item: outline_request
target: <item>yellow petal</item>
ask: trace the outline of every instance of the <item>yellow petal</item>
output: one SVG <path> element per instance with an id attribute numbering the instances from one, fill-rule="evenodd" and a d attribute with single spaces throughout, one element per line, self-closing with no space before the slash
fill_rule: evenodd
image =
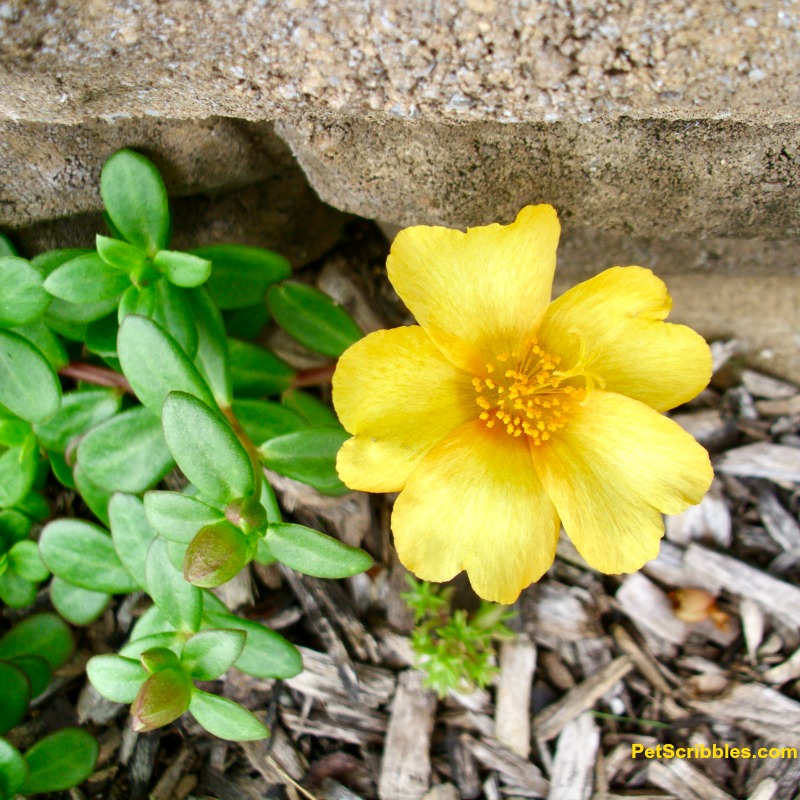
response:
<path id="1" fill-rule="evenodd" d="M 635 571 L 657 555 L 664 527 L 661 512 L 675 514 L 700 501 L 710 485 L 713 475 L 707 452 L 677 424 L 642 403 L 621 395 L 594 390 L 583 405 L 574 407 L 568 424 L 544 446 L 532 448 L 534 464 L 546 491 L 555 505 L 568 535 L 587 562 L 600 571 L 612 574 Z"/>
<path id="2" fill-rule="evenodd" d="M 553 563 L 559 528 L 558 518 L 536 475 L 526 442 L 500 431 L 490 431 L 481 421 L 473 421 L 460 427 L 429 453 L 412 474 L 395 504 L 392 519 L 395 543 L 401 562 L 420 578 L 438 582 L 448 580 L 465 568 L 475 593 L 487 600 L 508 604 L 516 600 L 521 590 L 544 574 Z"/>
<path id="3" fill-rule="evenodd" d="M 401 490 L 409 474 L 429 451 L 455 428 L 478 414 L 471 377 L 457 368 L 443 356 L 420 327 L 412 326 L 372 333 L 348 349 L 340 358 L 333 380 L 333 402 L 345 430 L 356 436 L 344 444 L 336 461 L 341 480 L 350 488 L 376 492 Z"/>
<path id="4" fill-rule="evenodd" d="M 606 389 L 641 401 L 660 411 L 672 408 L 696 396 L 707 384 L 711 375 L 711 357 L 709 347 L 702 338 L 688 327 L 663 322 L 672 305 L 665 284 L 649 270 L 639 267 L 614 267 L 574 287 L 552 303 L 546 312 L 539 333 L 539 339 L 546 350 L 562 357 L 562 367 L 571 368 L 580 357 L 582 338 L 591 371 L 604 379 Z"/>
<path id="5" fill-rule="evenodd" d="M 468 229 L 466 233 L 442 227 L 417 226 L 403 230 L 396 237 L 387 261 L 389 279 L 419 323 L 448 357 L 461 366 L 474 372 L 482 370 L 488 358 L 504 351 L 511 352 L 535 331 L 550 298 L 560 228 L 555 210 L 549 205 L 524 207 L 512 224 L 505 226 L 496 224 Z"/>

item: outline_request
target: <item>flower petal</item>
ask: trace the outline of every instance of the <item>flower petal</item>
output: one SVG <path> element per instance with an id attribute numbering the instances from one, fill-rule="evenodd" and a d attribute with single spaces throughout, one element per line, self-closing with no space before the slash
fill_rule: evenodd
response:
<path id="1" fill-rule="evenodd" d="M 664 283 L 649 270 L 639 267 L 614 267 L 572 288 L 552 303 L 546 311 L 539 333 L 539 340 L 546 351 L 559 354 L 566 369 L 572 367 L 580 358 L 581 338 L 586 346 L 590 370 L 604 379 L 606 390 L 626 395 L 661 411 L 674 407 L 696 396 L 707 384 L 711 375 L 711 357 L 709 348 L 703 338 L 686 326 L 663 322 L 671 308 L 671 300 Z"/>
<path id="2" fill-rule="evenodd" d="M 388 278 L 419 323 L 449 358 L 474 374 L 483 369 L 488 358 L 502 351 L 511 351 L 534 332 L 550 298 L 560 228 L 555 210 L 549 205 L 523 207 L 513 224 L 503 226 L 496 224 L 468 229 L 466 233 L 442 227 L 417 226 L 403 230 L 396 237 L 387 261 Z"/>
<path id="3" fill-rule="evenodd" d="M 501 431 L 490 431 L 478 420 L 462 425 L 429 453 L 412 474 L 395 504 L 392 519 L 395 543 L 401 562 L 420 578 L 437 582 L 448 580 L 465 568 L 475 593 L 485 599 L 506 604 L 514 602 L 522 589 L 542 576 L 553 563 L 559 529 L 559 522 L 552 503 L 544 492 L 534 470 L 526 443 Z"/>
<path id="4" fill-rule="evenodd" d="M 454 429 L 478 413 L 471 378 L 446 359 L 418 325 L 372 333 L 349 348 L 339 360 L 333 379 L 333 402 L 342 424 L 355 437 L 345 442 L 336 462 L 340 477 L 349 488 L 375 492 L 400 490 L 417 464 L 431 449 Z"/>
<path id="5" fill-rule="evenodd" d="M 710 485 L 713 475 L 707 452 L 677 424 L 642 403 L 624 396 L 597 390 L 591 393 L 583 405 L 572 410 L 568 425 L 556 433 L 548 444 L 532 448 L 535 468 L 563 523 L 565 530 L 588 563 L 600 571 L 612 574 L 635 571 L 657 555 L 664 528 L 661 513 L 675 514 L 700 501 Z"/>

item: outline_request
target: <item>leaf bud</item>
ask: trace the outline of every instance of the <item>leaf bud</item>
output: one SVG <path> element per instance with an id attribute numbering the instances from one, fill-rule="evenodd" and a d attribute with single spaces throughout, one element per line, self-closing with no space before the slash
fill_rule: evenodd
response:
<path id="1" fill-rule="evenodd" d="M 247 538 L 239 529 L 227 521 L 221 521 L 201 528 L 187 548 L 184 561 L 184 578 L 189 582 L 204 589 L 216 587 L 232 579 L 248 562 L 252 554 L 252 548 L 248 546 Z"/>

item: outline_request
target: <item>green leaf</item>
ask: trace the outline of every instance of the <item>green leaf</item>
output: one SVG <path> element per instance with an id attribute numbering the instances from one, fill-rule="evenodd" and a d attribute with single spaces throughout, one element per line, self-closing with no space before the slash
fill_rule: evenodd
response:
<path id="1" fill-rule="evenodd" d="M 240 245 L 215 245 L 192 250 L 193 254 L 212 262 L 213 268 L 207 285 L 212 296 L 221 309 L 230 309 L 243 308 L 254 305 L 262 301 L 269 286 L 277 281 L 285 279 L 291 274 L 291 266 L 285 258 L 268 250 L 259 248 Z"/>
<path id="2" fill-rule="evenodd" d="M 14 332 L 26 339 L 42 353 L 55 370 L 61 369 L 68 363 L 69 359 L 65 349 L 59 338 L 43 320 L 37 320 L 30 323 L 14 328 Z"/>
<path id="3" fill-rule="evenodd" d="M 0 639 L 0 659 L 5 659 L 28 655 L 42 656 L 53 670 L 58 669 L 66 663 L 73 651 L 73 642 L 69 628 L 57 615 L 49 613 L 40 613 L 29 617 L 19 623 Z"/>
<path id="4" fill-rule="evenodd" d="M 4 687 L 0 695 L 0 734 L 7 732 L 21 722 L 27 711 L 28 703 L 30 699 L 30 683 L 25 673 L 18 667 L 8 662 L 0 661 L 0 686 Z"/>
<path id="5" fill-rule="evenodd" d="M 193 317 L 193 311 L 190 299 L 191 291 L 175 286 L 166 280 L 161 279 L 153 287 L 155 298 L 155 304 L 152 312 L 149 316 L 167 333 L 172 336 L 186 355 L 191 359 L 195 358 L 198 347 L 198 333 L 197 324 Z"/>
<path id="6" fill-rule="evenodd" d="M 16 510 L 9 509 L 0 510 L 0 551 L 8 551 L 15 543 L 26 539 L 30 532 L 32 523 L 29 517 Z"/>
<path id="7" fill-rule="evenodd" d="M 106 161 L 101 174 L 100 192 L 108 214 L 114 226 L 129 243 L 139 248 L 151 257 L 168 245 L 170 231 L 170 221 L 167 192 L 160 174 L 155 166 L 145 157 L 133 151 L 125 149 L 117 152 Z"/>
<path id="8" fill-rule="evenodd" d="M 0 738 L 0 796 L 4 800 L 15 795 L 23 784 L 28 774 L 28 766 L 24 759 L 17 749 L 10 744 L 7 740 Z M 0 235 L 0 246 L 2 243 L 2 235 Z"/>
<path id="9" fill-rule="evenodd" d="M 86 329 L 85 343 L 88 350 L 104 358 L 117 358 L 117 338 L 119 325 L 117 314 L 112 313 L 102 318 L 89 323 Z"/>
<path id="10" fill-rule="evenodd" d="M 277 324 L 299 342 L 311 350 L 329 356 L 338 358 L 347 348 L 363 337 L 364 334 L 346 311 L 325 294 L 305 284 L 288 281 L 270 288 L 267 296 L 269 308 Z"/>
<path id="11" fill-rule="evenodd" d="M 234 397 L 256 397 L 279 394 L 290 386 L 295 376 L 294 369 L 272 353 L 260 347 L 246 342 L 230 339 L 229 344 L 231 378 Z"/>
<path id="12" fill-rule="evenodd" d="M 372 558 L 363 550 L 346 545 L 334 538 L 320 532 L 301 525 L 286 523 L 279 523 L 269 526 L 265 540 L 268 549 L 279 562 L 301 573 L 323 578 L 342 578 L 356 575 L 370 568 L 373 564 Z"/>
<path id="13" fill-rule="evenodd" d="M 198 344 L 195 359 L 197 366 L 205 378 L 217 401 L 222 406 L 230 406 L 232 395 L 229 361 L 228 340 L 220 312 L 205 287 L 187 292 L 197 330 Z"/>
<path id="14" fill-rule="evenodd" d="M 73 475 L 75 486 L 82 498 L 89 508 L 104 525 L 109 526 L 108 505 L 113 492 L 98 485 L 88 477 L 82 465 L 78 463 L 73 470 Z"/>
<path id="15" fill-rule="evenodd" d="M 168 632 L 175 632 L 175 629 L 156 605 L 153 605 L 143 613 L 135 623 L 130 633 L 130 640 L 134 641 L 150 635 Z"/>
<path id="16" fill-rule="evenodd" d="M 0 330 L 0 402 L 18 416 L 30 422 L 41 422 L 52 416 L 58 410 L 61 399 L 61 387 L 57 374 L 42 353 L 24 338 L 12 332 Z"/>
<path id="17" fill-rule="evenodd" d="M 16 505 L 22 498 L 26 496 L 33 486 L 36 478 L 39 460 L 38 452 L 24 445 L 20 447 L 8 448 L 0 457 L 0 506 L 8 507 Z"/>
<path id="18" fill-rule="evenodd" d="M 307 424 L 312 427 L 341 427 L 335 413 L 328 405 L 309 393 L 296 389 L 289 389 L 282 394 L 281 403 L 304 419 Z"/>
<path id="19" fill-rule="evenodd" d="M 34 430 L 40 442 L 50 450 L 60 453 L 65 453 L 71 441 L 80 436 L 90 429 L 113 417 L 120 409 L 121 395 L 113 389 L 98 388 L 69 392 L 63 396 L 61 407 L 57 413 L 47 421 L 35 425 Z"/>
<path id="20" fill-rule="evenodd" d="M 152 318 L 155 311 L 156 301 L 156 293 L 154 285 L 148 285 L 141 288 L 134 286 L 128 288 L 120 300 L 117 312 L 118 322 L 121 324 L 125 317 L 131 314 Z"/>
<path id="21" fill-rule="evenodd" d="M 192 695 L 189 710 L 201 726 L 217 737 L 232 741 L 250 741 L 263 739 L 269 737 L 269 729 L 261 723 L 256 716 L 238 704 L 230 700 L 196 689 Z"/>
<path id="22" fill-rule="evenodd" d="M 87 625 L 97 619 L 107 607 L 111 598 L 110 594 L 85 589 L 74 585 L 58 577 L 54 577 L 50 585 L 50 599 L 57 612 L 70 623 L 81 626 Z"/>
<path id="23" fill-rule="evenodd" d="M 149 677 L 140 690 L 131 709 L 133 731 L 137 733 L 153 730 L 168 724 L 182 715 L 189 707 L 193 688 L 190 680 L 180 669 L 168 669 L 158 671 Z"/>
<path id="24" fill-rule="evenodd" d="M 67 302 L 75 304 L 98 304 L 119 298 L 131 284 L 128 276 L 109 266 L 95 253 L 89 253 L 72 259 L 63 264 L 50 273 L 44 282 L 44 288 L 53 296 Z"/>
<path id="25" fill-rule="evenodd" d="M 259 448 L 263 463 L 269 468 L 280 474 L 308 484 L 325 494 L 334 495 L 345 494 L 348 490 L 338 478 L 335 465 L 337 452 L 349 436 L 342 428 L 316 428 L 286 434 L 263 443 Z"/>
<path id="26" fill-rule="evenodd" d="M 95 739 L 86 731 L 76 728 L 65 728 L 42 739 L 23 755 L 29 767 L 28 777 L 19 790 L 22 794 L 29 795 L 48 792 L 64 791 L 81 783 L 92 774 L 99 754 L 99 746 Z"/>
<path id="27" fill-rule="evenodd" d="M 303 419 L 293 411 L 277 403 L 268 401 L 248 399 L 249 400 L 235 400 L 232 405 L 232 410 L 242 427 L 253 442 L 258 444 L 284 434 L 304 429 L 306 425 Z"/>
<path id="28" fill-rule="evenodd" d="M 4 234 L 0 233 L 0 257 L 11 256 L 17 256 L 17 251 L 9 238 Z"/>
<path id="29" fill-rule="evenodd" d="M 34 490 L 24 497 L 22 500 L 15 504 L 14 510 L 23 513 L 35 521 L 42 522 L 48 519 L 51 515 L 49 503 L 38 490 Z M 44 464 L 44 462 L 40 462 L 40 469 Z M 2 516 L 2 512 L 0 512 L 0 519 Z"/>
<path id="30" fill-rule="evenodd" d="M 0 445 L 7 447 L 12 447 L 24 445 L 28 440 L 32 429 L 30 424 L 13 416 L 9 416 L 0 418 Z"/>
<path id="31" fill-rule="evenodd" d="M 148 521 L 154 530 L 167 540 L 184 544 L 188 544 L 202 527 L 224 519 L 223 512 L 194 498 L 180 493 L 165 491 L 149 491 L 144 496 L 144 506 Z"/>
<path id="32" fill-rule="evenodd" d="M 37 590 L 36 584 L 30 582 L 11 571 L 6 571 L 0 577 L 0 598 L 9 608 L 23 608 L 32 604 L 36 598 Z"/>
<path id="33" fill-rule="evenodd" d="M 50 297 L 43 287 L 43 274 L 26 260 L 18 257 L 0 257 L 0 326 L 11 327 L 29 322 L 41 316 L 46 310 L 50 302 Z"/>
<path id="34" fill-rule="evenodd" d="M 154 264 L 165 276 L 169 282 L 177 286 L 190 288 L 199 286 L 207 281 L 211 273 L 212 266 L 211 261 L 192 254 L 178 251 L 161 250 L 154 256 Z"/>
<path id="35" fill-rule="evenodd" d="M 211 588 L 219 586 L 235 577 L 248 562 L 252 555 L 247 537 L 236 527 L 226 520 L 201 528 L 186 550 L 183 569 L 184 578 L 194 585 L 206 588 Z"/>
<path id="36" fill-rule="evenodd" d="M 111 594 L 123 594 L 137 590 L 139 585 L 125 568 L 117 554 L 110 536 L 96 525 L 76 519 L 63 518 L 49 523 L 45 526 L 39 544 L 43 560 L 55 575 L 81 588 Z"/>
<path id="37" fill-rule="evenodd" d="M 46 580 L 50 574 L 40 557 L 37 544 L 29 539 L 17 543 L 11 548 L 8 554 L 10 568 L 25 580 L 36 583 Z"/>
<path id="38" fill-rule="evenodd" d="M 98 234 L 96 238 L 96 247 L 98 255 L 108 266 L 125 273 L 137 272 L 147 264 L 147 255 L 139 248 L 120 240 L 103 236 Z"/>
<path id="39" fill-rule="evenodd" d="M 29 681 L 31 698 L 36 698 L 46 690 L 52 678 L 52 671 L 48 663 L 43 657 L 34 655 L 27 655 L 11 658 L 9 662 L 24 672 Z"/>
<path id="40" fill-rule="evenodd" d="M 205 630 L 196 634 L 186 643 L 181 656 L 181 662 L 184 669 L 195 680 L 207 681 L 216 679 L 225 673 L 236 661 L 243 651 L 247 637 L 245 632 L 241 630 L 221 629 L 223 630 Z"/>
<path id="41" fill-rule="evenodd" d="M 148 552 L 145 574 L 148 592 L 161 612 L 172 625 L 181 630 L 197 631 L 200 627 L 203 610 L 203 594 L 201 590 L 185 581 L 183 575 L 172 566 L 167 555 L 167 545 L 163 539 L 158 538 L 152 544 Z"/>
<path id="42" fill-rule="evenodd" d="M 226 504 L 240 497 L 251 496 L 255 488 L 255 478 L 250 458 L 228 422 L 197 398 L 182 392 L 171 392 L 164 403 L 162 420 L 166 442 L 175 460 L 188 479 L 211 501 Z"/>
<path id="43" fill-rule="evenodd" d="M 240 618 L 226 611 L 207 611 L 204 616 L 204 622 L 215 628 L 242 630 L 246 633 L 245 649 L 235 663 L 236 668 L 252 676 L 264 679 L 274 678 L 283 679 L 299 674 L 303 670 L 302 658 L 297 648 L 276 632 L 255 621 Z"/>
<path id="44" fill-rule="evenodd" d="M 230 337 L 245 340 L 255 340 L 270 321 L 271 317 L 265 301 L 262 299 L 259 304 L 245 308 L 227 310 L 223 315 L 225 327 Z"/>
<path id="45" fill-rule="evenodd" d="M 112 498 L 109 504 L 110 527 L 114 546 L 124 566 L 142 588 L 146 588 L 145 569 L 148 551 L 157 535 L 148 523 L 143 502 L 139 497 L 129 494 L 116 493 Z"/>
<path id="46" fill-rule="evenodd" d="M 92 429 L 80 442 L 77 455 L 79 465 L 91 481 L 108 490 L 135 493 L 143 492 L 159 482 L 174 465 L 166 445 L 158 418 L 145 408 L 135 407 L 112 418 Z"/>
<path id="47" fill-rule="evenodd" d="M 125 374 L 141 402 L 155 414 L 160 416 L 165 398 L 170 391 L 179 391 L 193 396 L 212 406 L 214 401 L 210 391 L 194 365 L 173 338 L 154 322 L 144 317 L 130 315 L 125 318 L 120 327 L 118 339 L 118 353 Z"/>
<path id="48" fill-rule="evenodd" d="M 121 703 L 132 703 L 149 675 L 139 661 L 114 655 L 99 655 L 90 659 L 87 664 L 87 674 L 93 686 L 101 695 L 114 702 Z"/>
<path id="49" fill-rule="evenodd" d="M 129 642 L 120 649 L 119 655 L 129 658 L 140 658 L 143 653 L 157 647 L 168 647 L 179 656 L 186 638 L 181 634 L 172 631 L 140 637 Z"/>
<path id="50" fill-rule="evenodd" d="M 148 649 L 140 654 L 140 662 L 148 672 L 152 674 L 165 669 L 179 669 L 183 671 L 179 659 L 172 649 L 160 647 Z"/>

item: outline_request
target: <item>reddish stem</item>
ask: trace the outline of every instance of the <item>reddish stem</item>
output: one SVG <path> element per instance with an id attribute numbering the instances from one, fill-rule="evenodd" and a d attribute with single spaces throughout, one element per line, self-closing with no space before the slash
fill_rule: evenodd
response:
<path id="1" fill-rule="evenodd" d="M 60 375 L 96 385 L 117 388 L 133 395 L 133 390 L 126 378 L 122 375 L 108 368 L 84 362 L 72 362 L 59 370 Z"/>
<path id="2" fill-rule="evenodd" d="M 321 366 L 298 371 L 292 383 L 292 388 L 300 388 L 323 385 L 330 382 L 336 367 L 336 362 Z"/>

